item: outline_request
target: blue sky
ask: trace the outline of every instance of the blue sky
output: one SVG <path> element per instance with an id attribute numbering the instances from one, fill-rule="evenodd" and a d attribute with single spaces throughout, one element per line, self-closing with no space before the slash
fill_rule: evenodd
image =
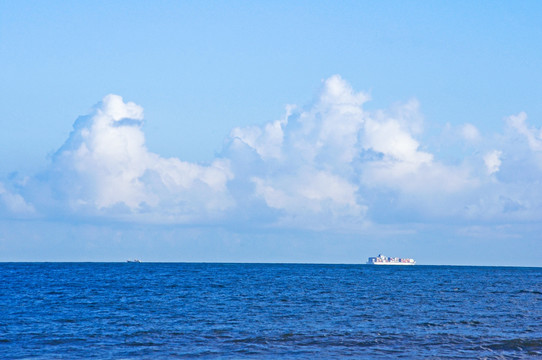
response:
<path id="1" fill-rule="evenodd" d="M 542 70 L 542 27 L 540 2 L 359 2 L 57 2 L 19 1 L 0 3 L 0 204 L 0 261 L 121 261 L 135 256 L 146 261 L 214 261 L 358 263 L 378 253 L 413 257 L 424 264 L 542 265 Z"/>

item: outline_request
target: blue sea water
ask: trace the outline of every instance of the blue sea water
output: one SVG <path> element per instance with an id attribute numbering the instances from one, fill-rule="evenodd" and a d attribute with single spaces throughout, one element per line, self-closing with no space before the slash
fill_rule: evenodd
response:
<path id="1" fill-rule="evenodd" d="M 317 358 L 466 358 L 542 358 L 542 268 L 466 267 L 439 266 L 383 267 L 364 265 L 244 264 L 139 263 L 0 263 L 0 359 L 93 359 L 276 358 L 312 359 Z"/>

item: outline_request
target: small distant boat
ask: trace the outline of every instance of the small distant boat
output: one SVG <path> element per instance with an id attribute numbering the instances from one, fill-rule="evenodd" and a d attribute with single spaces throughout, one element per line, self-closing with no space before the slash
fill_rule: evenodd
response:
<path id="1" fill-rule="evenodd" d="M 385 255 L 379 254 L 378 257 L 369 257 L 367 263 L 367 264 L 374 265 L 415 265 L 416 263 L 415 259 L 409 258 L 387 257 Z"/>
<path id="2" fill-rule="evenodd" d="M 132 259 L 134 260 L 127 260 L 128 263 L 141 263 L 141 260 L 137 259 Z"/>

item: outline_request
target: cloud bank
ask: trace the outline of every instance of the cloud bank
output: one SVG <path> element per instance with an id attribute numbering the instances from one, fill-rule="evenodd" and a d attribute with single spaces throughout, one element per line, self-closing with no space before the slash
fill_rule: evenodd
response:
<path id="1" fill-rule="evenodd" d="M 142 129 L 143 108 L 131 102 L 125 102 L 119 95 L 108 95 L 87 115 L 77 119 L 67 140 L 54 154 L 46 171 L 26 179 L 8 179 L 0 184 L 0 209 L 5 217 L 85 217 L 154 223 L 199 224 L 244 223 L 252 226 L 355 231 L 371 224 L 413 222 L 466 222 L 539 221 L 542 217 L 542 194 L 538 186 L 542 178 L 542 131 L 528 124 L 525 112 L 508 117 L 502 133 L 485 136 L 472 124 L 459 124 L 455 132 L 457 144 L 468 142 L 470 151 L 459 161 L 448 163 L 438 157 L 438 153 L 424 144 L 424 121 L 418 101 L 412 100 L 385 110 L 367 111 L 363 106 L 371 99 L 368 94 L 356 91 L 338 75 L 324 81 L 317 97 L 307 107 L 288 106 L 283 118 L 267 123 L 232 130 L 221 153 L 209 164 L 190 163 L 177 158 L 164 158 L 147 149 Z"/>

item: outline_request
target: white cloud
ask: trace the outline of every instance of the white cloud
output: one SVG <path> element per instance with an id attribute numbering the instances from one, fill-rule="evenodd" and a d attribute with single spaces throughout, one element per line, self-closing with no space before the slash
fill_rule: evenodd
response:
<path id="1" fill-rule="evenodd" d="M 343 209 L 342 212 L 350 212 L 354 215 L 359 215 L 362 208 L 356 201 L 356 195 L 357 187 L 339 176 L 323 171 L 316 171 L 313 169 L 304 169 L 289 176 L 266 179 L 255 177 L 251 179 L 256 185 L 256 194 L 263 197 L 268 206 L 277 209 L 287 210 L 285 212 L 299 213 L 312 212 L 317 213 L 323 211 L 325 205 L 332 205 L 330 208 L 334 213 Z"/>
<path id="2" fill-rule="evenodd" d="M 279 218 L 280 222 L 306 224 L 311 218 L 313 222 L 322 221 L 322 214 L 327 214 L 334 224 L 361 223 L 370 219 L 372 208 L 379 202 L 389 201 L 373 194 L 392 191 L 394 195 L 409 201 L 409 206 L 426 209 L 430 206 L 438 206 L 440 213 L 453 211 L 457 212 L 456 195 L 462 191 L 471 190 L 480 185 L 466 167 L 448 166 L 434 160 L 434 155 L 421 149 L 420 143 L 414 136 L 423 131 L 423 120 L 417 100 L 411 100 L 404 104 L 396 104 L 390 112 L 379 110 L 372 113 L 363 109 L 364 103 L 370 99 L 367 94 L 357 93 L 340 76 L 334 76 L 324 82 L 320 94 L 311 105 L 303 109 L 288 107 L 285 119 L 259 127 L 237 128 L 232 132 L 230 146 L 228 150 L 229 156 L 236 159 L 247 159 L 251 154 L 257 154 L 257 160 L 252 160 L 244 166 L 237 161 L 234 166 L 251 179 L 255 192 L 246 195 L 262 199 L 267 206 L 280 212 Z M 270 142 L 266 134 L 271 124 L 281 130 L 277 141 Z M 436 195 L 449 197 L 448 201 L 431 204 L 429 200 Z M 448 209 L 449 202 L 454 202 L 454 210 Z M 391 217 L 397 209 L 390 208 L 389 213 Z M 282 155 L 278 156 L 267 156 L 271 153 Z M 424 201 L 411 200 L 422 197 Z"/>
<path id="3" fill-rule="evenodd" d="M 464 139 L 468 141 L 473 142 L 479 141 L 481 137 L 479 131 L 473 124 L 467 123 L 468 124 L 464 124 L 461 128 L 461 134 Z"/>
<path id="4" fill-rule="evenodd" d="M 284 119 L 279 120 L 266 124 L 263 130 L 257 126 L 253 126 L 245 128 L 234 128 L 230 135 L 235 140 L 233 141 L 243 143 L 254 149 L 265 160 L 274 158 L 276 159 L 280 159 L 282 155 L 281 150 L 284 135 L 283 128 L 287 123 L 293 107 L 288 107 L 286 115 Z"/>
<path id="5" fill-rule="evenodd" d="M 35 213 L 35 209 L 32 205 L 27 203 L 24 198 L 20 195 L 7 190 L 4 185 L 5 184 L 0 183 L 0 205 L 3 205 L 9 213 L 16 215 L 22 216 L 31 215 Z"/>
<path id="6" fill-rule="evenodd" d="M 236 160 L 233 167 L 250 181 L 246 188 L 254 190 L 244 196 L 255 198 L 254 204 L 261 204 L 256 200 L 261 199 L 267 207 L 277 210 L 281 213 L 273 221 L 283 224 L 312 227 L 311 223 L 319 225 L 344 222 L 345 218 L 357 218 L 362 221 L 365 217 L 366 206 L 360 199 L 358 192 L 359 188 L 355 183 L 353 161 L 359 154 L 359 132 L 364 122 L 362 104 L 368 100 L 368 95 L 356 92 L 338 75 L 325 80 L 318 99 L 310 107 L 303 109 L 289 106 L 283 119 L 261 126 L 234 129 L 231 134 L 230 145 L 225 151 L 232 159 L 249 159 L 251 153 L 257 154 L 257 159 L 245 162 Z"/>
<path id="7" fill-rule="evenodd" d="M 493 174 L 499 171 L 502 162 L 500 158 L 502 154 L 502 151 L 494 150 L 485 155 L 483 159 L 487 169 L 488 174 Z"/>
<path id="8" fill-rule="evenodd" d="M 472 151 L 459 161 L 447 163 L 428 147 L 423 135 L 424 121 L 417 99 L 395 104 L 388 110 L 369 111 L 363 108 L 369 97 L 366 93 L 356 91 L 339 76 L 333 76 L 323 82 L 321 90 L 312 103 L 305 107 L 288 106 L 283 118 L 263 124 L 233 129 L 221 155 L 209 164 L 190 163 L 177 158 L 165 158 L 148 150 L 142 130 L 143 108 L 116 95 L 107 95 L 88 116 L 78 118 L 69 137 L 54 155 L 47 171 L 15 187 L 0 186 L 0 200 L 6 212 L 22 214 L 39 213 L 44 217 L 67 215 L 112 218 L 116 220 L 179 223 L 251 222 L 265 226 L 283 226 L 316 229 L 357 229 L 372 221 L 394 222 L 404 218 L 414 222 L 453 220 L 501 221 L 505 218 L 526 221 L 542 217 L 542 190 L 537 189 L 542 175 L 542 135 L 539 129 L 528 126 L 525 113 L 507 118 L 509 133 L 486 139 L 473 124 L 462 125 L 454 140 L 465 151 Z M 470 142 L 468 149 L 461 145 L 464 139 Z"/>
<path id="9" fill-rule="evenodd" d="M 524 136 L 527 139 L 530 150 L 538 152 L 542 151 L 542 129 L 538 129 L 529 127 L 526 122 L 527 118 L 527 114 L 524 112 L 522 112 L 517 115 L 513 115 L 507 118 L 507 123 L 520 134 Z"/>
<path id="10" fill-rule="evenodd" d="M 419 151 L 419 143 L 406 130 L 402 129 L 398 121 L 391 119 L 374 119 L 368 118 L 365 122 L 362 145 L 364 149 L 371 149 L 376 152 L 383 154 L 386 160 L 399 162 L 410 167 L 414 170 L 421 165 L 432 162 L 433 156 L 427 152 Z"/>
<path id="11" fill-rule="evenodd" d="M 147 150 L 141 126 L 143 117 L 143 109 L 132 102 L 124 103 L 121 97 L 116 95 L 107 95 L 91 115 L 78 119 L 69 138 L 54 156 L 52 165 L 56 186 L 55 190 L 67 200 L 73 211 L 104 211 L 116 207 L 115 212 L 119 212 L 118 206 L 121 205 L 133 214 L 144 212 L 158 213 L 166 219 L 174 219 L 197 218 L 204 214 L 215 211 L 220 211 L 232 206 L 232 199 L 227 195 L 226 182 L 233 177 L 226 159 L 217 159 L 209 167 L 186 162 L 174 158 L 166 159 Z"/>

